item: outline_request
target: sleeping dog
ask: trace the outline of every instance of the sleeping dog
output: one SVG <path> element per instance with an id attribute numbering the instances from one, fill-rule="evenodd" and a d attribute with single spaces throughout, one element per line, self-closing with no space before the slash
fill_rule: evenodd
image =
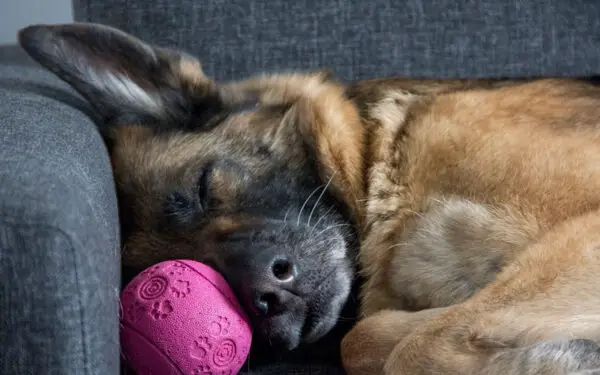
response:
<path id="1" fill-rule="evenodd" d="M 341 341 L 342 360 L 348 374 L 600 374 L 600 230 L 600 89 L 585 80 L 555 79 L 509 80 L 420 80 L 392 78 L 341 84 L 324 72 L 265 74 L 240 81 L 219 83 L 204 75 L 200 62 L 185 53 L 150 45 L 114 28 L 95 24 L 33 25 L 20 31 L 19 42 L 33 58 L 65 81 L 87 99 L 103 123 L 102 132 L 111 155 L 123 226 L 123 265 L 138 270 L 167 259 L 186 258 L 205 262 L 224 274 L 251 317 L 256 333 L 270 342 L 288 349 L 319 340 L 335 326 L 352 287 L 355 263 L 364 281 L 360 290 L 361 320 Z"/>

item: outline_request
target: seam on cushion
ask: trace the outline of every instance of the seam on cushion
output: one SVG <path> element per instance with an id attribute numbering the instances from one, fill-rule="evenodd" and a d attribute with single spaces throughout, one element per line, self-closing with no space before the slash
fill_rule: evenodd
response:
<path id="1" fill-rule="evenodd" d="M 86 341 L 87 337 L 84 316 L 84 312 L 82 298 L 81 282 L 78 270 L 76 266 L 76 259 L 74 241 L 72 237 L 64 230 L 53 225 L 49 225 L 44 223 L 37 223 L 33 221 L 19 222 L 15 222 L 15 218 L 11 216 L 1 218 L 0 223 L 5 223 L 13 227 L 19 228 L 21 227 L 50 229 L 55 231 L 66 239 L 72 251 L 72 258 L 77 288 L 78 302 L 80 313 L 81 336 L 82 340 L 83 362 L 86 374 L 90 374 L 89 363 L 89 359 L 88 346 Z"/>

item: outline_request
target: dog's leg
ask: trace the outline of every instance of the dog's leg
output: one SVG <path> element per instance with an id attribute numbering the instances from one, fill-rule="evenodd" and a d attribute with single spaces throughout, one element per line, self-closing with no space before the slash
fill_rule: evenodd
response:
<path id="1" fill-rule="evenodd" d="M 345 369 L 349 375 L 375 375 L 384 373 L 384 367 L 394 349 L 402 339 L 407 337 L 418 327 L 449 308 L 427 309 L 419 312 L 410 312 L 387 310 L 375 314 L 361 321 L 344 338 L 342 342 L 342 361 Z M 548 341 L 526 347 L 498 351 L 497 355 L 491 358 L 488 365 L 484 369 L 474 374 L 525 374 L 530 375 L 537 374 L 600 375 L 600 367 L 573 372 L 555 371 L 558 360 L 564 368 L 596 367 L 600 356 L 600 347 L 592 340 L 579 339 L 567 340 Z M 522 372 L 525 367 L 528 372 Z"/>
<path id="2" fill-rule="evenodd" d="M 600 368 L 600 301 L 600 212 L 593 212 L 563 223 L 546 234 L 535 244 L 529 247 L 498 275 L 497 279 L 465 302 L 454 306 L 416 327 L 405 337 L 406 328 L 396 331 L 399 343 L 393 349 L 384 366 L 384 373 L 389 375 L 452 374 L 529 375 L 538 374 L 563 375 Z"/>
<path id="3" fill-rule="evenodd" d="M 368 317 L 358 322 L 353 328 L 343 339 L 341 345 L 341 355 L 344 368 L 349 375 L 376 375 L 382 373 L 384 364 L 392 351 L 401 339 L 408 336 L 417 327 L 425 323 L 448 308 L 436 308 L 414 312 L 387 310 L 383 310 Z"/>

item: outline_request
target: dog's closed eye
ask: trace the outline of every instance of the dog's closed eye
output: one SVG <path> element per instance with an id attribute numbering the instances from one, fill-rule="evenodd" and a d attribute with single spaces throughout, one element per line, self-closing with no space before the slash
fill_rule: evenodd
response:
<path id="1" fill-rule="evenodd" d="M 164 214 L 168 224 L 177 228 L 186 228 L 198 221 L 199 217 L 204 214 L 208 207 L 209 197 L 210 168 L 201 168 L 199 172 L 195 185 L 190 191 L 178 190 L 173 191 L 167 195 L 164 204 Z"/>
<path id="2" fill-rule="evenodd" d="M 187 226 L 193 221 L 197 214 L 197 209 L 192 199 L 181 192 L 176 191 L 168 194 L 164 204 L 164 213 L 168 224 L 176 227 Z"/>
<path id="3" fill-rule="evenodd" d="M 210 200 L 209 191 L 210 176 L 212 171 L 211 167 L 207 167 L 200 170 L 196 185 L 196 195 L 198 200 L 198 204 L 200 208 L 200 210 L 204 212 L 208 208 L 208 204 Z"/>

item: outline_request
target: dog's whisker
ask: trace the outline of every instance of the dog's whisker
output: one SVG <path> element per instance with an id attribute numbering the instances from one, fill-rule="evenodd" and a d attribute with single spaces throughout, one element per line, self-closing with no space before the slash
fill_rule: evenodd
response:
<path id="1" fill-rule="evenodd" d="M 312 191 L 308 196 L 301 207 L 299 212 L 298 214 L 297 221 L 296 225 L 299 225 L 302 213 L 306 205 L 310 199 L 323 185 L 320 185 Z"/>
<path id="2" fill-rule="evenodd" d="M 310 224 L 311 218 L 318 204 L 324 195 L 332 181 L 334 176 L 335 176 L 336 172 L 334 172 L 329 179 L 325 186 L 322 190 L 317 200 L 313 206 L 309 215 L 307 223 L 307 226 L 310 227 Z"/>
<path id="3" fill-rule="evenodd" d="M 323 230 L 317 233 L 314 237 L 317 238 L 327 231 L 340 227 L 347 227 L 351 225 L 349 224 L 339 224 L 335 225 L 332 225 L 327 227 Z"/>
<path id="4" fill-rule="evenodd" d="M 286 212 L 283 219 L 283 227 L 282 229 L 286 228 L 288 224 L 287 218 L 289 214 L 293 207 L 293 205 L 290 205 L 286 211 Z"/>
<path id="5" fill-rule="evenodd" d="M 294 206 L 289 206 L 288 209 L 287 209 L 283 219 L 284 223 L 287 222 L 287 216 L 288 216 L 290 212 L 293 207 Z"/>
<path id="6" fill-rule="evenodd" d="M 315 223 L 311 229 L 310 233 L 312 236 L 312 234 L 317 227 L 320 222 L 325 218 L 326 218 L 329 213 L 330 213 L 333 208 L 333 206 L 332 206 L 322 215 L 321 216 Z"/>

